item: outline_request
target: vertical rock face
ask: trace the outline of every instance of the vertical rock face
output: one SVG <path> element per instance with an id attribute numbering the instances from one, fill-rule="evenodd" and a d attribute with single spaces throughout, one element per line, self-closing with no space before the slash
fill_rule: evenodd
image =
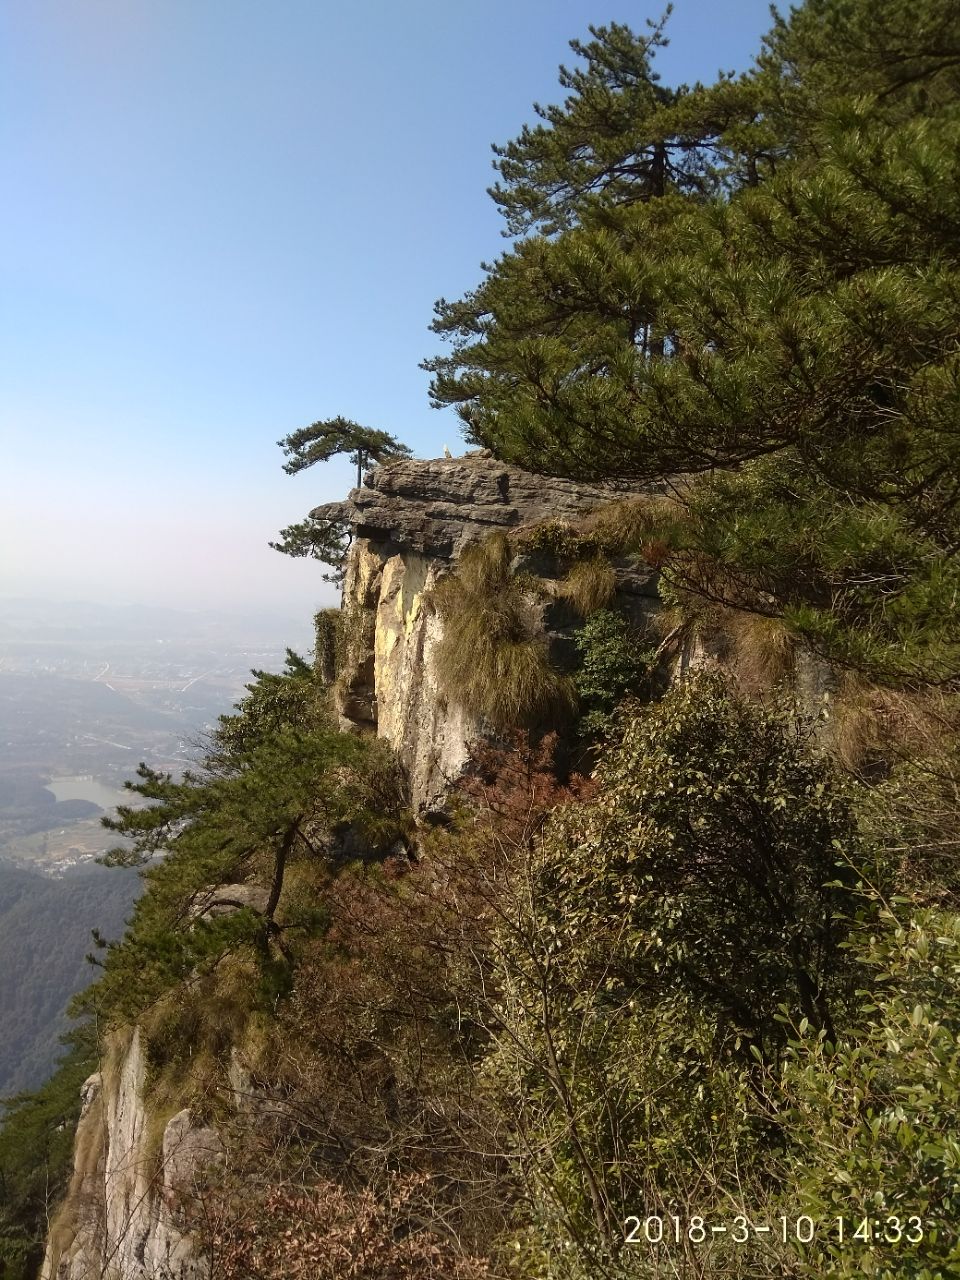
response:
<path id="1" fill-rule="evenodd" d="M 145 1063 L 140 1030 L 135 1028 L 128 1046 L 120 1052 L 116 1070 L 93 1076 L 84 1085 L 83 1109 L 76 1136 L 74 1173 L 66 1201 L 52 1225 L 40 1280 L 190 1280 L 204 1280 L 209 1269 L 178 1225 L 182 1209 L 191 1199 L 200 1173 L 219 1157 L 220 1143 L 215 1131 L 193 1125 L 189 1111 L 180 1111 L 166 1123 L 159 1141 L 151 1140 L 151 1120 L 144 1097 Z"/>
<path id="2" fill-rule="evenodd" d="M 608 490 L 538 476 L 504 465 L 482 453 L 455 459 L 401 461 L 372 470 L 347 501 L 318 508 L 313 516 L 350 521 L 356 533 L 346 568 L 343 602 L 345 649 L 338 701 L 344 727 L 371 728 L 396 748 L 408 771 L 413 805 L 422 812 L 436 808 L 467 762 L 470 744 L 481 735 L 484 726 L 443 695 L 437 678 L 435 652 L 443 631 L 440 619 L 429 603 L 429 591 L 465 547 L 494 532 L 517 530 L 550 521 L 573 520 L 616 496 Z M 654 573 L 630 565 L 618 575 L 618 590 L 633 602 L 634 612 L 652 608 L 656 590 Z M 550 564 L 537 566 L 537 572 L 549 578 Z"/>
<path id="3" fill-rule="evenodd" d="M 437 685 L 433 653 L 441 633 L 439 619 L 427 602 L 426 595 L 448 563 L 363 537 L 353 544 L 344 589 L 346 642 L 339 703 L 343 727 L 369 727 L 395 747 L 406 768 L 415 807 L 423 811 L 439 806 L 449 785 L 459 775 L 467 759 L 469 743 L 479 735 L 482 727 L 460 708 L 448 705 Z"/>

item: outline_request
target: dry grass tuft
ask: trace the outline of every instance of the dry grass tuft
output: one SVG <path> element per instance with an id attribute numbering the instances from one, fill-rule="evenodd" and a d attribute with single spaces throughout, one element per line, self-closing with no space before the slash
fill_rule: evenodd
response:
<path id="1" fill-rule="evenodd" d="M 499 533 L 463 553 L 454 571 L 434 588 L 430 598 L 444 621 L 443 637 L 437 649 L 436 666 L 444 694 L 497 729 L 536 724 L 569 713 L 574 701 L 571 683 L 553 668 L 536 605 L 526 597 L 511 572 L 512 549 L 505 535 Z"/>
<path id="2" fill-rule="evenodd" d="M 797 650 L 795 638 L 781 620 L 751 613 L 724 610 L 718 621 L 728 648 L 727 664 L 746 692 L 757 694 L 772 690 L 794 674 Z"/>
<path id="3" fill-rule="evenodd" d="M 852 771 L 857 771 L 867 758 L 881 744 L 881 723 L 883 713 L 877 690 L 853 672 L 840 675 L 837 691 L 831 705 L 828 735 L 829 749 L 844 767 Z"/>
<path id="4" fill-rule="evenodd" d="M 831 710 L 830 748 L 847 768 L 856 770 L 871 756 L 883 755 L 893 760 L 908 761 L 942 773 L 946 762 L 953 756 L 960 728 L 960 713 L 953 696 L 938 690 L 923 691 L 883 688 L 852 671 L 840 675 Z"/>
<path id="5" fill-rule="evenodd" d="M 638 551 L 650 564 L 659 564 L 672 549 L 684 545 L 688 518 L 686 508 L 678 498 L 666 494 L 619 501 L 599 508 L 583 524 L 584 530 L 599 538 L 605 547 L 621 552 Z"/>
<path id="6" fill-rule="evenodd" d="M 583 618 L 606 607 L 612 599 L 616 590 L 616 574 L 609 562 L 600 555 L 576 561 L 560 585 L 560 593 Z"/>

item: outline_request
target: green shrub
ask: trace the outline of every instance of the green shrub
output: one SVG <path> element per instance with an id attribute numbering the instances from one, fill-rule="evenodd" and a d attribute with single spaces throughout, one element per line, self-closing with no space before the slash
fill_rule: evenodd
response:
<path id="1" fill-rule="evenodd" d="M 862 971 L 845 947 L 853 916 L 869 907 L 852 864 L 876 861 L 861 841 L 850 794 L 829 763 L 814 756 L 790 708 L 766 710 L 728 693 L 719 677 L 702 676 L 677 686 L 662 701 L 625 720 L 621 742 L 609 747 L 596 774 L 597 796 L 557 811 L 519 881 L 516 908 L 503 911 L 497 963 L 499 1035 L 487 1065 L 488 1079 L 507 1110 L 535 1246 L 543 1252 L 532 1275 L 613 1275 L 625 1217 L 634 1213 L 756 1214 L 777 1189 L 770 1158 L 783 1141 L 782 1126 L 760 1103 L 762 1083 L 784 1056 L 790 1034 L 781 1013 L 832 1034 L 848 1019 Z M 730 1270 L 756 1260 L 742 1247 L 715 1240 L 711 1253 L 683 1260 L 707 1269 L 672 1272 L 669 1251 L 632 1257 L 630 1275 L 784 1275 L 784 1270 Z"/>
<path id="2" fill-rule="evenodd" d="M 960 1274 L 960 1133 L 960 916 L 926 910 L 902 922 L 888 911 L 882 917 L 881 928 L 858 948 L 868 977 L 856 1023 L 832 1047 L 824 1035 L 801 1023 L 773 1100 L 791 1140 L 782 1177 L 793 1201 L 791 1213 L 804 1213 L 828 1228 L 818 1234 L 816 1265 L 809 1257 L 801 1275 L 926 1280 Z M 853 1238 L 865 1219 L 869 1221 L 870 1242 Z M 845 1240 L 838 1239 L 837 1218 L 844 1219 Z M 892 1219 L 899 1219 L 904 1238 L 891 1240 L 898 1230 Z"/>
<path id="3" fill-rule="evenodd" d="M 314 667 L 318 679 L 323 686 L 330 686 L 335 682 L 338 666 L 339 634 L 342 626 L 341 609 L 328 608 L 318 611 L 314 616 L 315 632 L 315 644 Z"/>
<path id="4" fill-rule="evenodd" d="M 603 609 L 590 616 L 574 638 L 580 657 L 580 665 L 574 679 L 583 714 L 582 725 L 588 733 L 602 732 L 609 726 L 610 716 L 626 697 L 640 695 L 646 689 L 654 658 L 654 651 L 641 645 L 638 633 L 620 612 Z"/>

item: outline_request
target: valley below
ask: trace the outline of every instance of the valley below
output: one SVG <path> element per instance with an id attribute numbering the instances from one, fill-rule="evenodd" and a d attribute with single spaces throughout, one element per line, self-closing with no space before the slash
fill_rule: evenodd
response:
<path id="1" fill-rule="evenodd" d="M 141 761 L 177 777 L 203 754 L 203 738 L 242 693 L 252 669 L 279 667 L 285 650 L 269 637 L 288 634 L 306 647 L 310 640 L 301 623 L 226 620 L 172 611 L 8 600 L 0 607 L 0 1097 L 40 1086 L 61 1053 L 60 1036 L 70 1028 L 65 1005 L 95 974 L 87 960 L 94 928 L 109 939 L 120 937 L 141 885 L 137 871 L 100 867 L 96 860 L 123 841 L 101 824 L 119 805 L 144 803 L 123 788 Z"/>

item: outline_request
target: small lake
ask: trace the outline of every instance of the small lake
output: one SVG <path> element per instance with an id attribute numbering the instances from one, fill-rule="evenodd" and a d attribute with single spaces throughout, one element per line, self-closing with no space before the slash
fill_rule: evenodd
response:
<path id="1" fill-rule="evenodd" d="M 53 792 L 57 801 L 76 800 L 85 800 L 96 804 L 107 811 L 112 810 L 119 804 L 128 804 L 133 797 L 126 793 L 115 789 L 89 777 L 81 776 L 53 777 L 46 785 L 48 790 Z"/>

